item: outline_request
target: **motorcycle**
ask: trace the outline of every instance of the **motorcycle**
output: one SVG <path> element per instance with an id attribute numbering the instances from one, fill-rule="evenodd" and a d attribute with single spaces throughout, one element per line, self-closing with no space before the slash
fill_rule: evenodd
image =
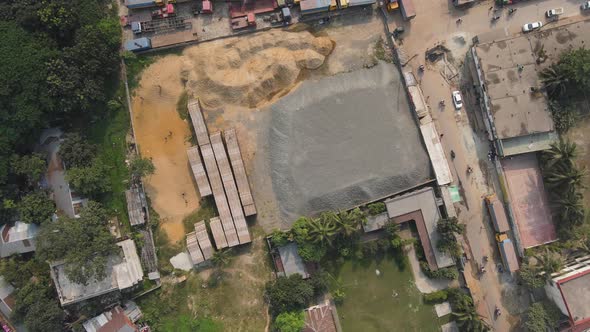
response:
<path id="1" fill-rule="evenodd" d="M 516 8 L 512 8 L 508 10 L 508 14 L 510 15 L 514 13 L 514 11 L 515 13 L 517 9 Z"/>
<path id="2" fill-rule="evenodd" d="M 493 16 L 491 20 L 493 22 L 501 18 L 499 17 L 501 16 Z"/>

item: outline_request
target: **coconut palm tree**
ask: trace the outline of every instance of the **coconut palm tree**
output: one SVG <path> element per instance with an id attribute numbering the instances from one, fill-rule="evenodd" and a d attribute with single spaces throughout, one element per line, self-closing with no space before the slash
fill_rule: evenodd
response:
<path id="1" fill-rule="evenodd" d="M 566 139 L 560 138 L 559 142 L 552 143 L 550 149 L 543 152 L 543 159 L 545 168 L 549 170 L 558 164 L 561 164 L 572 167 L 574 166 L 573 162 L 578 155 L 577 149 L 577 145 L 573 142 Z"/>
<path id="2" fill-rule="evenodd" d="M 211 259 L 213 264 L 218 267 L 227 266 L 230 262 L 232 258 L 233 257 L 231 248 L 228 249 L 216 251 Z"/>
<path id="3" fill-rule="evenodd" d="M 473 306 L 471 306 L 460 312 L 452 312 L 452 316 L 454 316 L 457 324 L 460 328 L 461 331 L 472 332 L 483 332 L 490 331 L 490 325 L 484 321 L 482 316 L 478 314 Z"/>
<path id="4" fill-rule="evenodd" d="M 312 219 L 309 223 L 309 237 L 312 242 L 317 243 L 325 244 L 326 243 L 330 245 L 332 244 L 332 240 L 334 236 L 338 234 L 338 229 L 337 225 L 338 217 L 334 212 L 324 212 L 317 218 Z"/>
<path id="5" fill-rule="evenodd" d="M 563 268 L 564 264 L 564 259 L 560 254 L 552 252 L 546 247 L 545 253 L 534 256 L 538 260 L 538 265 L 541 271 L 545 272 L 546 277 L 549 278 L 551 274 L 559 271 Z"/>
<path id="6" fill-rule="evenodd" d="M 585 219 L 585 211 L 583 203 L 583 197 L 581 193 L 577 192 L 569 192 L 559 197 L 554 198 L 554 202 L 559 212 L 559 216 L 562 222 L 565 222 L 569 224 L 579 225 L 583 223 Z"/>
<path id="7" fill-rule="evenodd" d="M 578 168 L 560 163 L 561 164 L 556 164 L 553 168 L 546 173 L 546 177 L 545 179 L 548 187 L 555 189 L 555 188 L 562 189 L 562 192 L 570 192 L 583 187 L 583 181 L 586 174 L 586 169 L 578 169 Z"/>
<path id="8" fill-rule="evenodd" d="M 562 71 L 558 65 L 554 64 L 540 71 L 540 77 L 543 84 L 549 94 L 558 97 L 562 96 L 566 92 L 567 88 L 567 84 L 569 83 L 569 79 L 567 75 Z"/>
<path id="9" fill-rule="evenodd" d="M 348 211 L 343 211 L 337 214 L 338 218 L 337 223 L 338 224 L 340 233 L 345 237 L 348 238 L 355 234 L 358 230 L 359 224 L 363 224 L 366 219 L 364 213 L 358 208 Z"/>

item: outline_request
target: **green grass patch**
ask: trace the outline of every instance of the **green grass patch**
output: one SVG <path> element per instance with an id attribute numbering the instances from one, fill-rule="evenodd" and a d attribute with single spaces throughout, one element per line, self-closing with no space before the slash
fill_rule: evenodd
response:
<path id="1" fill-rule="evenodd" d="M 150 65 L 155 62 L 156 58 L 153 56 L 138 56 L 132 53 L 126 52 L 124 56 L 127 72 L 127 79 L 130 91 L 132 92 L 138 85 L 139 81 L 141 77 L 141 72 Z"/>
<path id="2" fill-rule="evenodd" d="M 205 220 L 208 224 L 208 220 L 216 215 L 216 210 L 214 205 L 211 199 L 203 199 L 200 206 L 198 210 L 195 211 L 183 219 L 183 224 L 186 233 L 194 231 L 194 224 L 200 221 Z"/>
<path id="3" fill-rule="evenodd" d="M 129 174 L 128 169 L 125 163 L 126 153 L 126 136 L 129 131 L 130 125 L 129 115 L 124 105 L 117 101 L 111 101 L 109 106 L 109 110 L 106 115 L 95 123 L 88 131 L 88 137 L 90 141 L 98 146 L 98 157 L 104 164 L 108 166 L 108 172 L 107 176 L 111 186 L 111 190 L 102 197 L 101 201 L 107 209 L 117 216 L 122 227 L 122 232 L 126 233 L 130 227 L 126 210 L 125 191 L 129 184 Z"/>
<path id="4" fill-rule="evenodd" d="M 384 43 L 384 41 L 382 37 L 380 37 L 376 42 L 374 48 L 374 55 L 376 59 L 390 63 L 393 63 L 392 54 L 386 50 Z"/>
<path id="5" fill-rule="evenodd" d="M 174 285 L 169 285 L 165 284 L 161 289 L 148 294 L 138 299 L 137 301 L 144 315 L 142 320 L 148 323 L 154 331 L 171 332 L 191 332 L 195 331 L 204 332 L 219 332 L 223 331 L 223 325 L 211 318 L 204 316 L 197 317 L 189 308 L 190 295 L 198 291 L 201 287 L 202 281 L 195 276 L 191 276 L 185 282 Z"/>
<path id="6" fill-rule="evenodd" d="M 184 120 L 188 119 L 188 107 L 187 102 L 188 104 L 188 95 L 187 90 L 183 91 L 178 100 L 176 105 L 176 109 L 181 119 Z"/>
<path id="7" fill-rule="evenodd" d="M 420 293 L 415 286 L 413 275 L 409 263 L 400 264 L 400 259 L 387 255 L 378 259 L 350 260 L 332 266 L 328 270 L 333 276 L 338 289 L 344 291 L 344 300 L 338 306 L 338 312 L 341 324 L 344 332 L 351 331 L 375 332 L 380 331 L 439 331 L 439 326 L 448 322 L 450 317 L 437 318 L 433 306 L 424 302 Z M 408 260 L 404 255 L 402 260 Z"/>

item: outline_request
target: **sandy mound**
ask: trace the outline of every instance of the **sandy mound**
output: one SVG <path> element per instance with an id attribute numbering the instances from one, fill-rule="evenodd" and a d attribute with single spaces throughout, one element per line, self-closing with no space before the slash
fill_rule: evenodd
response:
<path id="1" fill-rule="evenodd" d="M 274 95 L 286 91 L 295 84 L 302 70 L 311 70 L 319 68 L 324 62 L 327 55 L 332 51 L 333 45 L 331 40 L 325 37 L 315 37 L 308 32 L 271 31 L 237 39 L 219 41 L 211 44 L 196 46 L 185 51 L 182 75 L 189 93 L 200 98 L 203 103 L 211 107 L 217 107 L 223 104 L 230 104 L 251 107 L 255 107 L 271 99 Z"/>

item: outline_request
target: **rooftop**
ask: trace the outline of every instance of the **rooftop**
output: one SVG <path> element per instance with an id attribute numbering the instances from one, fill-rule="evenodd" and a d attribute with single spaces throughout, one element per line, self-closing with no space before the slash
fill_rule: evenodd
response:
<path id="1" fill-rule="evenodd" d="M 501 163 L 506 179 L 508 190 L 512 204 L 511 204 L 517 228 L 519 244 L 522 248 L 527 248 L 536 246 L 555 241 L 557 237 L 549 206 L 547 194 L 544 187 L 543 181 L 536 154 L 528 153 L 502 159 Z"/>
<path id="2" fill-rule="evenodd" d="M 72 281 L 66 276 L 65 271 L 66 265 L 62 262 L 55 262 L 51 264 L 51 275 L 57 290 L 58 296 L 62 305 L 66 305 L 78 302 L 108 293 L 117 290 L 122 290 L 135 285 L 143 279 L 143 272 L 134 242 L 131 240 L 125 240 L 116 244 L 122 249 L 122 255 L 113 255 L 108 259 L 106 269 L 106 277 L 100 280 L 94 279 L 89 281 L 87 285 L 78 284 Z"/>
<path id="3" fill-rule="evenodd" d="M 571 318 L 575 325 L 582 324 L 590 320 L 590 267 L 587 267 L 561 279 L 557 280 L 558 285 Z"/>
<path id="4" fill-rule="evenodd" d="M 117 306 L 111 310 L 84 322 L 83 326 L 86 332 L 132 332 L 137 331 L 137 328 L 121 307 Z"/>
<path id="5" fill-rule="evenodd" d="M 552 135 L 541 134 L 554 131 L 553 121 L 547 109 L 547 104 L 545 96 L 539 93 L 531 93 L 529 88 L 542 86 L 537 74 L 551 64 L 557 62 L 561 53 L 569 49 L 581 47 L 590 44 L 590 36 L 587 32 L 590 28 L 590 20 L 586 20 L 567 24 L 553 28 L 547 28 L 537 32 L 508 37 L 505 31 L 499 31 L 493 34 L 489 33 L 478 36 L 481 42 L 474 47 L 482 70 L 486 93 L 490 99 L 491 111 L 498 138 L 504 139 L 532 135 L 530 139 L 511 141 L 505 155 L 527 152 L 526 150 L 537 151 L 545 147 L 556 138 Z M 542 52 L 546 61 L 537 64 L 537 59 Z"/>
<path id="6" fill-rule="evenodd" d="M 33 251 L 35 250 L 35 241 L 34 239 L 39 231 L 39 227 L 34 224 L 30 224 L 17 221 L 13 226 L 7 225 L 3 225 L 0 229 L 1 238 L 0 247 L 0 257 L 7 257 L 17 253 L 21 254 Z"/>
<path id="7" fill-rule="evenodd" d="M 308 278 L 310 274 L 308 274 L 304 263 L 302 259 L 297 252 L 298 248 L 296 243 L 290 243 L 286 245 L 278 248 L 284 271 L 286 276 L 298 273 L 304 278 Z"/>
<path id="8" fill-rule="evenodd" d="M 416 224 L 421 242 L 429 265 L 433 269 L 447 267 L 454 264 L 453 259 L 437 249 L 437 244 L 439 236 L 436 225 L 441 218 L 439 207 L 433 188 L 428 187 L 390 199 L 385 201 L 388 215 L 394 222 L 399 223 L 407 222 L 413 220 Z"/>
<path id="9" fill-rule="evenodd" d="M 554 127 L 551 115 L 547 108 L 547 101 L 543 94 L 530 92 L 530 87 L 537 87 L 541 85 L 538 75 L 541 69 L 536 63 L 536 57 L 533 45 L 531 41 L 531 35 L 523 35 L 499 41 L 475 45 L 475 49 L 483 72 L 487 93 L 491 103 L 491 111 L 496 129 L 497 136 L 501 139 L 530 135 L 528 134 L 553 131 Z"/>
<path id="10" fill-rule="evenodd" d="M 303 332 L 337 332 L 336 323 L 337 318 L 336 314 L 331 305 L 327 300 L 325 303 L 305 309 L 305 324 Z"/>

